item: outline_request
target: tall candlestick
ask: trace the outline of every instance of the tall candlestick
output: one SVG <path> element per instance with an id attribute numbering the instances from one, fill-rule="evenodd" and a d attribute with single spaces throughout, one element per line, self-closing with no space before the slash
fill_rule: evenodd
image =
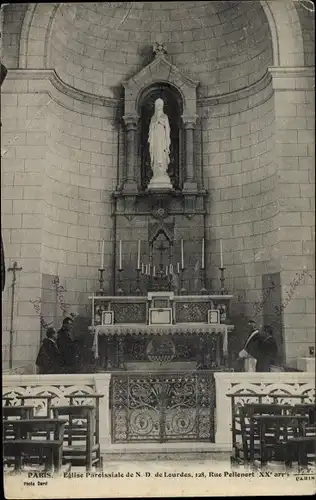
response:
<path id="1" fill-rule="evenodd" d="M 101 264 L 100 269 L 104 269 L 104 256 L 105 248 L 105 244 L 104 240 L 102 240 L 101 249 Z"/>
<path id="2" fill-rule="evenodd" d="M 181 239 L 181 269 L 184 269 L 184 250 L 183 239 Z"/>
<path id="3" fill-rule="evenodd" d="M 119 269 L 122 269 L 122 240 L 119 240 Z"/>
<path id="4" fill-rule="evenodd" d="M 181 263 L 177 262 L 177 273 L 180 274 L 180 264 Z"/>
<path id="5" fill-rule="evenodd" d="M 205 265 L 205 252 L 204 237 L 202 240 L 202 259 L 201 268 L 204 269 Z"/>
<path id="6" fill-rule="evenodd" d="M 223 250 L 222 239 L 220 239 L 220 267 L 224 268 L 222 267 L 224 267 L 223 264 Z"/>
<path id="7" fill-rule="evenodd" d="M 141 243 L 139 239 L 138 241 L 138 247 L 137 262 L 137 270 L 140 270 L 140 247 Z"/>

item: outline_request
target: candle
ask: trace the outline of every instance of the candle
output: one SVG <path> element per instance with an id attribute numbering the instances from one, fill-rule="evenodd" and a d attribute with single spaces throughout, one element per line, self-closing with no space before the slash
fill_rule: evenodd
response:
<path id="1" fill-rule="evenodd" d="M 122 269 L 122 240 L 119 240 L 119 269 Z"/>
<path id="2" fill-rule="evenodd" d="M 202 240 L 202 262 L 201 266 L 203 270 L 205 266 L 205 253 L 204 238 Z"/>
<path id="3" fill-rule="evenodd" d="M 150 275 L 151 271 L 151 265 L 149 262 L 148 267 L 148 275 Z"/>
<path id="4" fill-rule="evenodd" d="M 181 263 L 177 262 L 177 273 L 180 274 L 180 264 Z"/>
<path id="5" fill-rule="evenodd" d="M 140 270 L 140 247 L 141 243 L 139 239 L 138 241 L 138 248 L 137 263 L 137 270 Z"/>
<path id="6" fill-rule="evenodd" d="M 142 263 L 141 266 L 141 273 L 144 274 L 144 263 Z"/>
<path id="7" fill-rule="evenodd" d="M 183 271 L 184 267 L 184 250 L 183 239 L 181 239 L 181 268 Z"/>
<path id="8" fill-rule="evenodd" d="M 105 244 L 104 240 L 102 240 L 101 249 L 101 264 L 100 269 L 104 269 L 104 256 L 105 248 Z"/>
<path id="9" fill-rule="evenodd" d="M 148 266 L 146 263 L 145 268 L 145 275 L 148 275 Z"/>
<path id="10" fill-rule="evenodd" d="M 156 275 L 156 266 L 153 266 L 153 277 L 157 276 Z"/>
<path id="11" fill-rule="evenodd" d="M 224 268 L 222 267 L 224 267 L 223 264 L 223 252 L 222 239 L 220 239 L 220 267 Z"/>
<path id="12" fill-rule="evenodd" d="M 170 264 L 169 268 L 170 270 L 170 274 L 173 274 L 173 264 Z"/>
<path id="13" fill-rule="evenodd" d="M 168 266 L 166 266 L 166 276 L 168 276 Z"/>

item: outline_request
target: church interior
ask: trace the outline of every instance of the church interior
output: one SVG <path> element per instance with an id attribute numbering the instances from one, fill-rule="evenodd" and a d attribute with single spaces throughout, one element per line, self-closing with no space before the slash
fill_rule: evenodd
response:
<path id="1" fill-rule="evenodd" d="M 249 335 L 249 320 L 259 330 L 270 328 L 277 348 L 274 365 L 284 383 L 294 384 L 293 376 L 308 378 L 315 367 L 315 260 L 315 221 L 314 14 L 309 2 L 290 0 L 217 1 L 26 3 L 3 4 L 1 8 L 1 231 L 4 261 L 2 273 L 2 361 L 8 387 L 12 388 L 22 376 L 35 380 L 37 353 L 49 327 L 59 331 L 65 318 L 73 319 L 72 334 L 78 350 L 77 366 L 70 373 L 55 375 L 56 380 L 97 380 L 94 390 L 110 391 L 112 413 L 108 423 L 115 444 L 142 441 L 142 429 L 151 419 L 138 416 L 127 431 L 118 398 L 122 391 L 133 395 L 140 406 L 148 372 L 156 379 L 185 371 L 191 378 L 179 389 L 179 379 L 169 383 L 177 398 L 201 393 L 199 402 L 185 401 L 195 416 L 177 416 L 180 422 L 161 424 L 160 431 L 148 431 L 152 441 L 190 440 L 196 442 L 227 443 L 220 431 L 218 413 L 226 401 L 215 403 L 215 385 L 224 380 L 227 391 L 234 387 L 233 377 L 265 377 L 271 382 L 274 374 L 246 373 L 239 356 Z M 182 430 L 192 417 L 200 423 L 194 431 Z M 54 375 L 37 375 L 36 384 L 44 377 L 53 385 Z"/>

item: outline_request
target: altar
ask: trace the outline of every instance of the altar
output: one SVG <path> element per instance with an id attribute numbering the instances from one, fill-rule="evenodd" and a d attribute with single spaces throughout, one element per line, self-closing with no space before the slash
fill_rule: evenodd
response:
<path id="1" fill-rule="evenodd" d="M 95 372 L 111 372 L 110 401 L 112 442 L 119 444 L 128 443 L 186 441 L 215 443 L 215 372 L 231 371 L 230 354 L 230 335 L 234 328 L 230 315 L 231 296 L 225 286 L 224 247 L 221 239 L 215 240 L 207 222 L 206 199 L 208 194 L 204 186 L 201 149 L 202 145 L 200 120 L 202 110 L 198 109 L 197 90 L 199 83 L 183 73 L 169 61 L 164 43 L 156 43 L 153 52 L 153 61 L 125 83 L 119 151 L 118 181 L 113 197 L 112 268 L 104 267 L 104 255 L 109 242 L 102 242 L 99 275 L 99 288 L 90 296 L 92 349 L 95 361 Z"/>
<path id="2" fill-rule="evenodd" d="M 170 368 L 195 369 L 211 369 L 222 370 L 228 367 L 228 341 L 229 333 L 234 329 L 229 319 L 229 302 L 233 296 L 227 295 L 184 295 L 178 296 L 168 292 L 149 292 L 147 296 L 91 296 L 92 312 L 93 351 L 97 361 L 98 368 L 106 371 L 119 370 L 140 370 L 144 369 L 153 370 Z"/>

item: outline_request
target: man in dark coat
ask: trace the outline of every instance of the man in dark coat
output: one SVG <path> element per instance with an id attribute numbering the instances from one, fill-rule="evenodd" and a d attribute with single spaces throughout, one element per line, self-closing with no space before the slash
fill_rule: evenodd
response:
<path id="1" fill-rule="evenodd" d="M 271 366 L 276 362 L 278 348 L 277 350 L 277 344 L 274 338 L 272 329 L 270 325 L 266 325 L 263 329 L 263 335 L 261 335 L 259 350 L 257 358 L 257 362 L 256 371 L 261 372 L 268 372 L 271 370 Z"/>
<path id="2" fill-rule="evenodd" d="M 268 325 L 264 326 L 263 333 L 256 329 L 254 321 L 250 321 L 249 324 L 251 332 L 247 340 L 243 349 L 239 354 L 240 359 L 244 358 L 245 364 L 245 371 L 265 372 L 270 371 L 271 366 L 275 361 L 277 354 L 277 345 L 272 335 L 272 328 Z"/>
<path id="3" fill-rule="evenodd" d="M 75 373 L 76 369 L 76 361 L 77 347 L 72 335 L 73 327 L 73 319 L 68 317 L 63 320 L 62 328 L 58 332 L 57 345 L 59 349 L 61 357 L 61 367 L 63 373 Z"/>
<path id="4" fill-rule="evenodd" d="M 40 374 L 47 374 L 60 373 L 60 354 L 56 343 L 57 335 L 57 331 L 53 328 L 49 328 L 46 332 L 46 338 L 44 338 L 37 357 L 36 362 L 37 367 Z"/>

